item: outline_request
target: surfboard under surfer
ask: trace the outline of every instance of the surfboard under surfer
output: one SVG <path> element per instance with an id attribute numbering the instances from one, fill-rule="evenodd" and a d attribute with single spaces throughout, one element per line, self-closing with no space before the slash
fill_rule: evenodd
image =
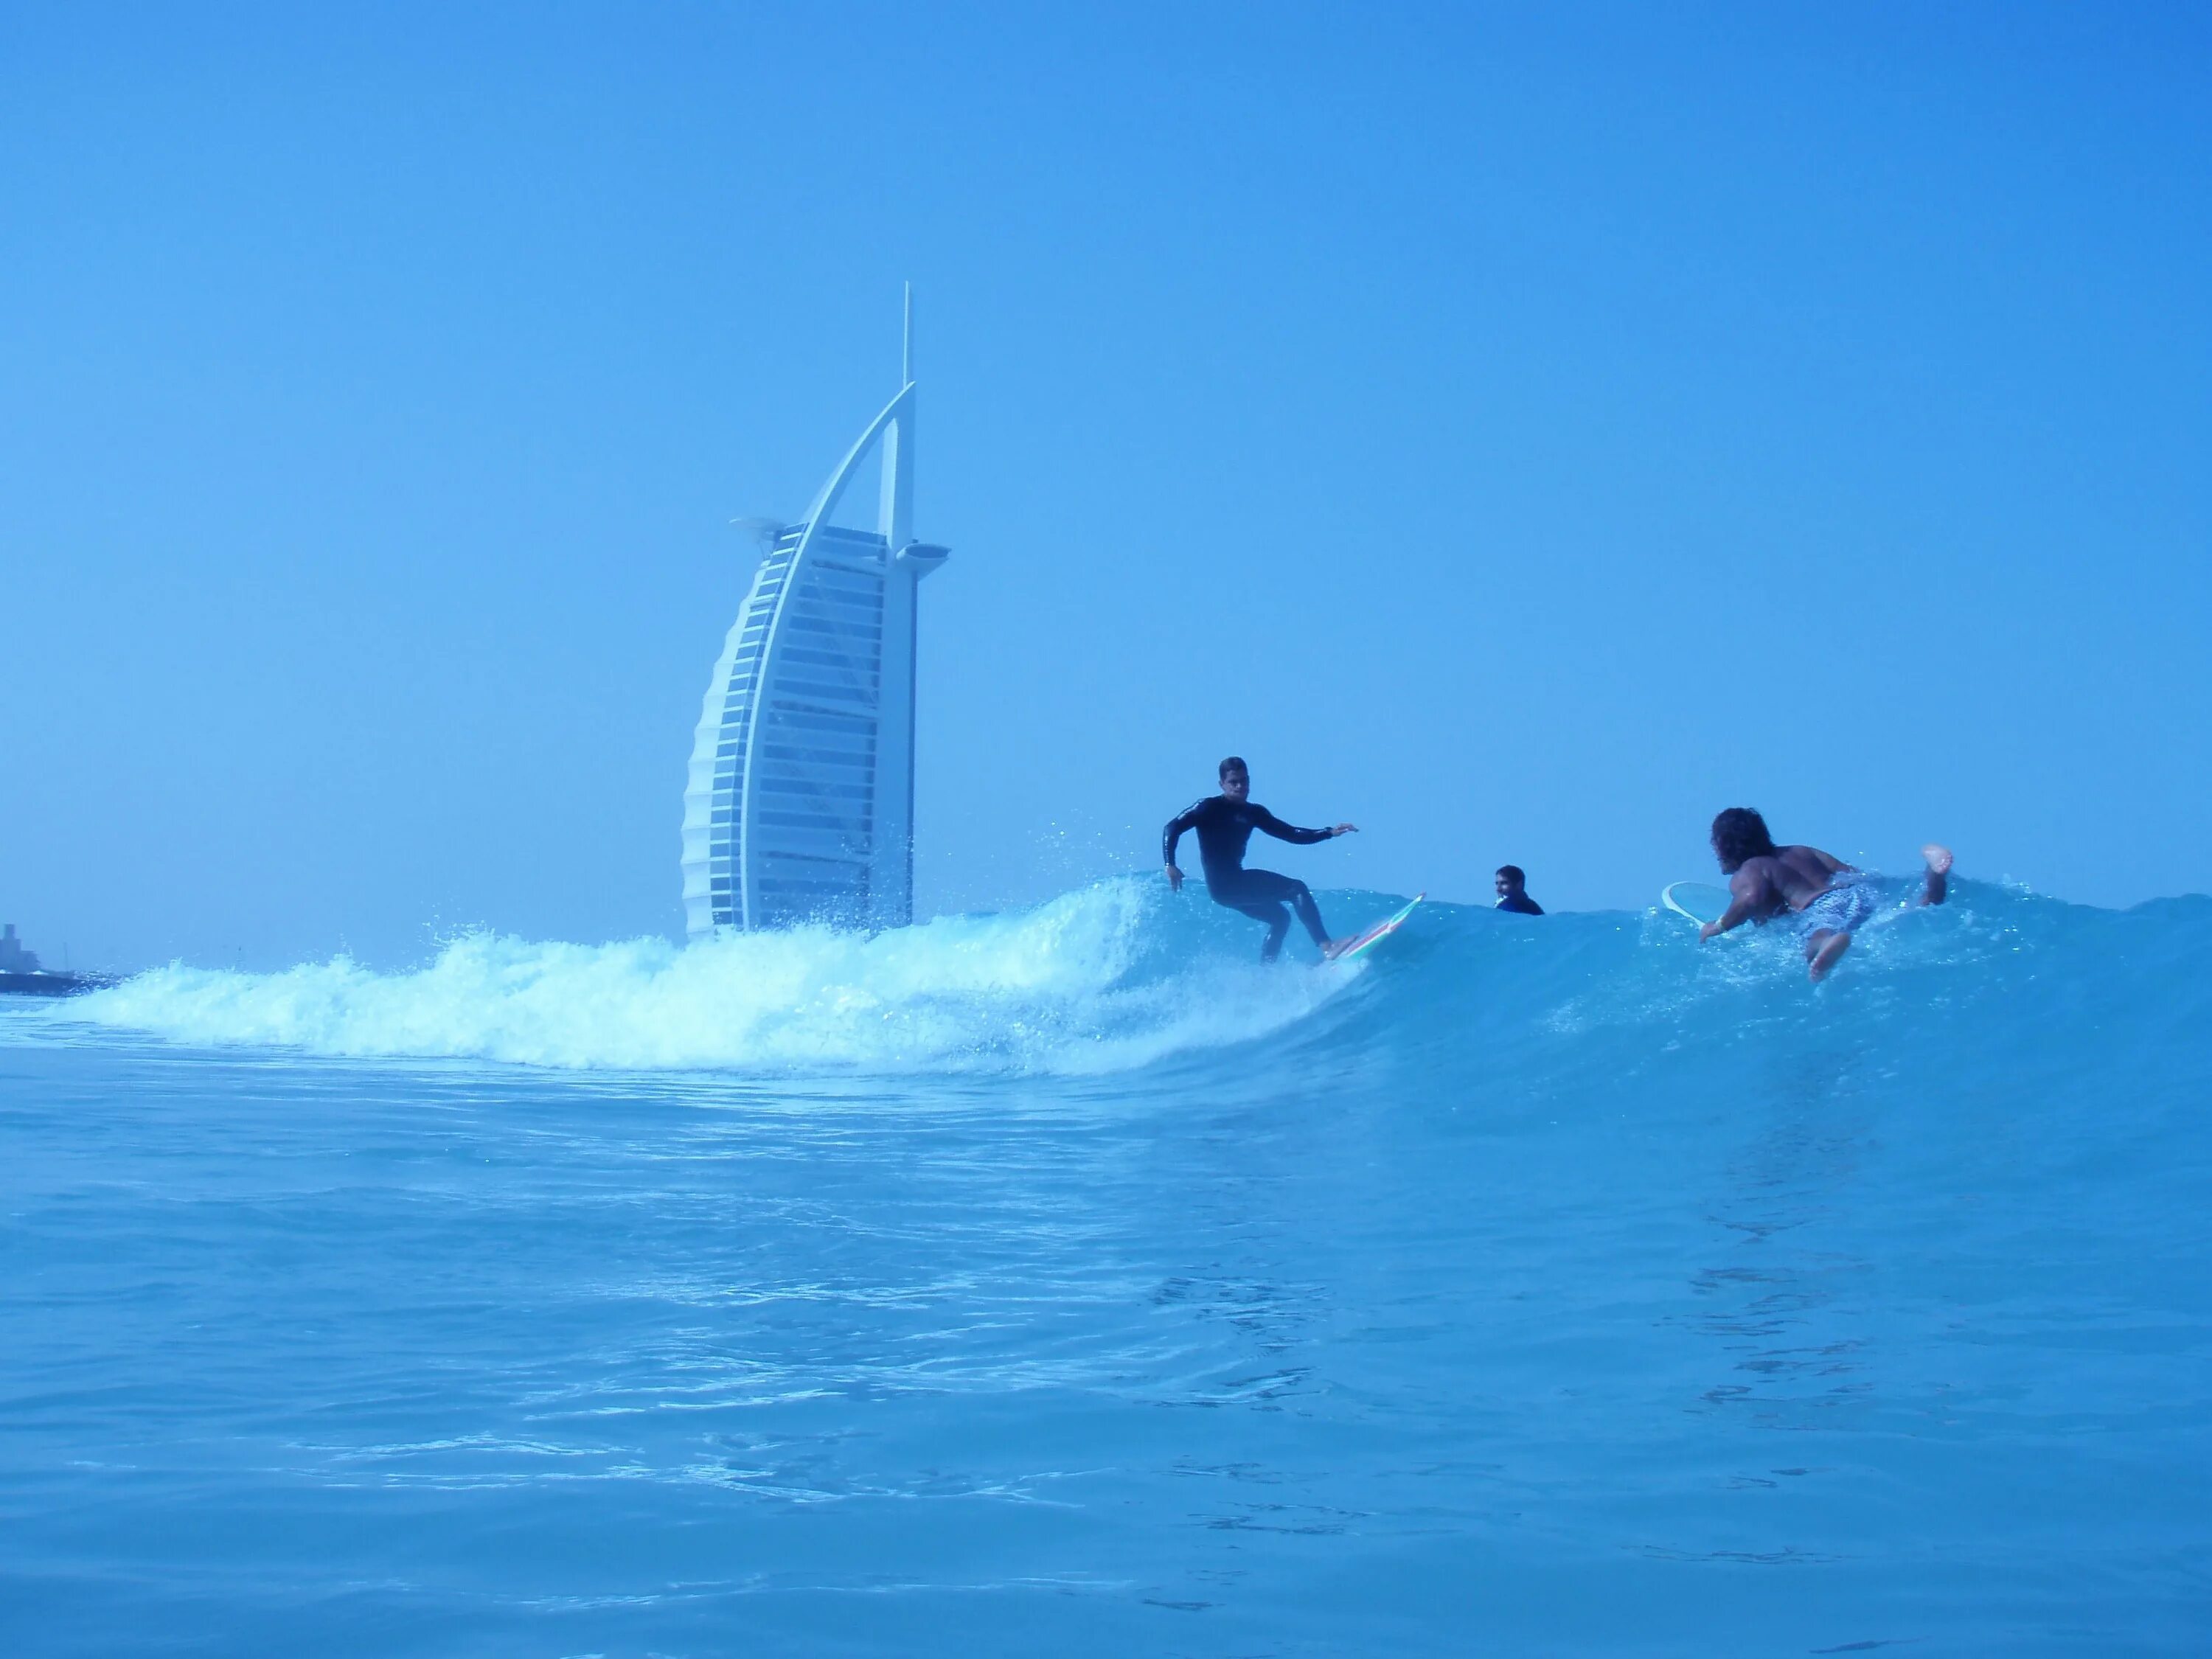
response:
<path id="1" fill-rule="evenodd" d="M 1849 948 L 1853 934 L 1881 908 L 1871 877 L 1810 845 L 1776 846 L 1761 814 L 1754 809 L 1731 806 L 1717 815 L 1711 830 L 1711 842 L 1723 872 L 1730 876 L 1733 901 L 1723 916 L 1701 927 L 1700 941 L 1716 937 L 1747 921 L 1761 925 L 1778 916 L 1789 915 L 1802 931 L 1810 979 L 1821 981 Z M 1926 867 L 1920 903 L 1937 905 L 1945 901 L 1954 855 L 1948 848 L 1931 842 L 1922 848 Z"/>
<path id="2" fill-rule="evenodd" d="M 1204 879 L 1212 901 L 1266 923 L 1269 929 L 1261 951 L 1262 961 L 1275 961 L 1289 929 L 1292 908 L 1326 958 L 1332 945 L 1309 888 L 1301 881 L 1269 871 L 1244 869 L 1243 860 L 1250 836 L 1255 830 L 1290 843 L 1310 844 L 1357 831 L 1349 822 L 1322 829 L 1304 829 L 1286 824 L 1265 808 L 1249 801 L 1249 770 L 1241 757 L 1224 758 L 1218 769 L 1220 793 L 1198 800 L 1164 825 L 1163 857 L 1171 889 L 1180 892 L 1184 876 L 1175 862 L 1178 844 L 1185 831 L 1196 832 Z"/>

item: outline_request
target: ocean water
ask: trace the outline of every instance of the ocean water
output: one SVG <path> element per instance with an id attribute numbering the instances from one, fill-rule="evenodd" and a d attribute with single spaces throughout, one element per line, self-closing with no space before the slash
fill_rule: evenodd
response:
<path id="1" fill-rule="evenodd" d="M 268 976 L 168 969 L 80 1001 L 0 1010 L 0 1644 L 17 1654 L 739 1655 L 2198 1654 L 2212 1649 L 2211 900 L 2177 898 L 2116 914 L 1967 881 L 1945 908 L 1885 916 L 1817 989 L 1784 939 L 1751 933 L 1702 946 L 1675 917 L 1621 913 L 1523 920 L 1436 905 L 1359 967 L 1257 966 L 1249 923 L 1124 879 L 1015 915 L 945 921 L 872 939 L 804 933 L 689 949 L 461 939 L 407 975 L 329 963 Z M 1346 927 L 1392 901 L 1329 895 Z"/>

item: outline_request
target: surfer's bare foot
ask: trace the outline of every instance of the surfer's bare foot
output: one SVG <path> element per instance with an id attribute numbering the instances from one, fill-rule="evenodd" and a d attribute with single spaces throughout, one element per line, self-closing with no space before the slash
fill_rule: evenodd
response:
<path id="1" fill-rule="evenodd" d="M 1842 932 L 1823 932 L 1814 936 L 1808 947 L 1808 976 L 1814 983 L 1822 981 L 1850 946 L 1851 935 Z"/>
<path id="2" fill-rule="evenodd" d="M 1927 866 L 1922 902 L 1926 906 L 1943 903 L 1948 895 L 1948 878 L 1954 861 L 1951 849 L 1932 842 L 1921 848 Z"/>

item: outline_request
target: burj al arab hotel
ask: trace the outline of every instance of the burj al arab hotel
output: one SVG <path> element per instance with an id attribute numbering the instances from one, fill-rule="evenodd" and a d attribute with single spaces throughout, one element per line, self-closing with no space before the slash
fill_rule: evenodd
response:
<path id="1" fill-rule="evenodd" d="M 802 521 L 764 531 L 765 552 L 712 674 L 695 739 L 684 799 L 682 870 L 690 936 L 820 921 L 866 927 L 903 926 L 912 921 L 917 585 L 946 560 L 949 550 L 912 537 L 915 421 L 911 290 L 907 296 L 902 385 L 823 483 Z M 872 514 L 855 485 L 874 458 L 878 483 Z"/>

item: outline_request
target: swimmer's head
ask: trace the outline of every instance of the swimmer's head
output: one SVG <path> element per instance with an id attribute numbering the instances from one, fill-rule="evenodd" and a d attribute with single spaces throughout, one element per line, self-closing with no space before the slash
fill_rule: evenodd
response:
<path id="1" fill-rule="evenodd" d="M 1733 874 L 1750 858 L 1771 855 L 1778 852 L 1761 814 L 1754 809 L 1732 806 L 1717 814 L 1711 825 L 1711 842 L 1723 873 Z"/>
<path id="2" fill-rule="evenodd" d="M 1509 865 L 1499 867 L 1496 872 L 1495 890 L 1502 896 L 1520 891 L 1525 887 L 1526 874 L 1518 866 Z"/>
<path id="3" fill-rule="evenodd" d="M 1218 769 L 1218 775 L 1223 794 L 1234 800 L 1242 801 L 1248 797 L 1249 790 L 1249 773 L 1245 762 L 1241 757 L 1231 756 L 1222 760 Z"/>

